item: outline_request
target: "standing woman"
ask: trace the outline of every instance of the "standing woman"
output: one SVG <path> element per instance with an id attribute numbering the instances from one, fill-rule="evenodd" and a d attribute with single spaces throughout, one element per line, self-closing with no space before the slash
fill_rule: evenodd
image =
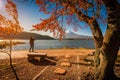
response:
<path id="1" fill-rule="evenodd" d="M 29 42 L 30 40 L 30 45 L 29 52 L 34 52 L 34 43 L 35 39 L 32 37 L 30 37 Z"/>

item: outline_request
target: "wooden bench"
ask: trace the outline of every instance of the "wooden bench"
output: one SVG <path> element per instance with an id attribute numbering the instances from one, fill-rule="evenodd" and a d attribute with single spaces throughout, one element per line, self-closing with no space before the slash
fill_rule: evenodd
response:
<path id="1" fill-rule="evenodd" d="M 29 53 L 27 54 L 28 58 L 28 61 L 31 61 L 36 59 L 36 58 L 40 60 L 42 60 L 48 55 L 45 53 L 39 53 L 31 52 L 33 53 Z"/>

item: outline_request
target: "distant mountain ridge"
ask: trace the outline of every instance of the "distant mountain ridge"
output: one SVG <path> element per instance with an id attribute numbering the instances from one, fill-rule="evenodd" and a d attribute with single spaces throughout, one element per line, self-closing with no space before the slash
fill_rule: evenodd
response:
<path id="1" fill-rule="evenodd" d="M 32 33 L 23 31 L 24 32 L 22 32 L 19 34 L 15 35 L 15 39 L 29 39 L 31 36 L 34 37 L 34 38 L 40 40 L 38 39 L 42 40 L 46 39 L 53 40 L 55 39 L 51 37 L 46 35 L 41 35 L 36 33 Z"/>
<path id="2" fill-rule="evenodd" d="M 55 39 L 51 37 L 46 35 L 42 35 L 35 33 L 26 32 L 22 32 L 22 33 L 16 35 L 15 38 L 16 39 L 28 39 L 32 36 L 36 39 L 41 39 L 39 40 L 48 39 Z"/>
<path id="3" fill-rule="evenodd" d="M 66 33 L 64 37 L 64 39 L 92 39 L 92 36 L 81 35 L 71 32 L 67 33 Z"/>

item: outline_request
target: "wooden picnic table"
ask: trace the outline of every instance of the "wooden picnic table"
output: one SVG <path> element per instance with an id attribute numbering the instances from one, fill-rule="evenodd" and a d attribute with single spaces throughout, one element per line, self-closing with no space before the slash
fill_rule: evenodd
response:
<path id="1" fill-rule="evenodd" d="M 41 53 L 31 52 L 33 53 L 29 53 L 27 54 L 28 58 L 28 62 L 29 61 L 35 60 L 35 58 L 39 58 L 39 60 L 45 59 L 44 58 L 48 55 L 45 53 Z"/>

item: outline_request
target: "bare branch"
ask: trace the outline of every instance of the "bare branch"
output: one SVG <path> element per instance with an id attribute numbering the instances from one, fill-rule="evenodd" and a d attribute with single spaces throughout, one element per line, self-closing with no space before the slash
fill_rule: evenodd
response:
<path id="1" fill-rule="evenodd" d="M 1 51 L 0 49 L 0 52 L 5 53 L 10 56 L 10 53 L 7 51 Z"/>

